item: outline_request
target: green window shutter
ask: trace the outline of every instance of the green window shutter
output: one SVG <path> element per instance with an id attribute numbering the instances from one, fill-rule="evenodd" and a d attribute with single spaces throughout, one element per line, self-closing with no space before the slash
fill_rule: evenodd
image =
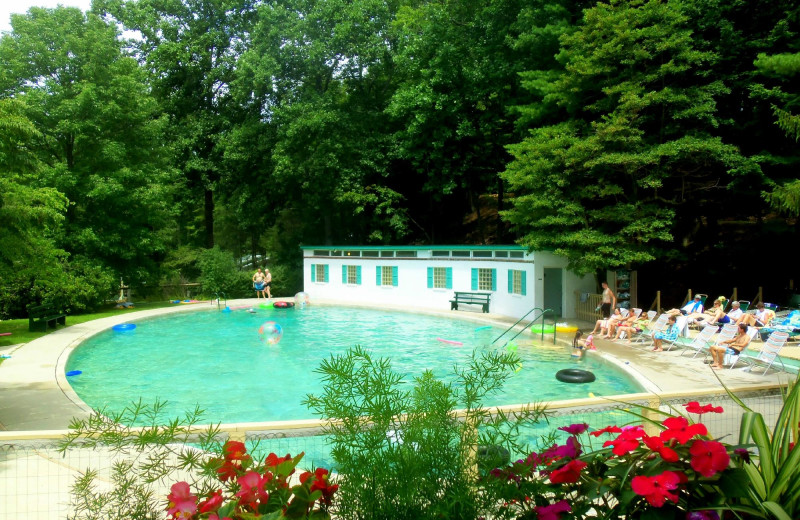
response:
<path id="1" fill-rule="evenodd" d="M 448 267 L 447 269 L 446 267 L 446 288 L 448 289 L 452 289 L 452 268 Z"/>
<path id="2" fill-rule="evenodd" d="M 329 266 L 330 265 L 326 264 L 324 266 L 324 282 L 327 283 L 329 282 Z"/>
<path id="3" fill-rule="evenodd" d="M 376 284 L 377 286 L 381 286 L 382 276 L 382 266 L 376 266 Z"/>
<path id="4" fill-rule="evenodd" d="M 315 264 L 311 264 L 311 281 L 314 282 L 316 281 L 316 266 Z"/>
<path id="5" fill-rule="evenodd" d="M 428 267 L 427 270 L 427 287 L 429 288 L 433 288 L 433 267 Z"/>
<path id="6" fill-rule="evenodd" d="M 496 269 L 491 269 L 491 289 L 492 291 L 496 291 L 496 277 L 497 279 L 496 273 Z"/>
<path id="7" fill-rule="evenodd" d="M 356 266 L 356 283 L 357 285 L 361 285 L 361 266 Z"/>
<path id="8" fill-rule="evenodd" d="M 342 268 L 342 284 L 347 284 L 347 271 L 348 269 L 346 265 L 343 265 Z"/>
<path id="9" fill-rule="evenodd" d="M 521 271 L 521 293 L 524 297 L 526 294 L 526 271 Z"/>
<path id="10" fill-rule="evenodd" d="M 508 272 L 508 293 L 511 294 L 513 293 L 513 270 L 509 269 Z"/>
<path id="11" fill-rule="evenodd" d="M 472 268 L 471 271 L 471 290 L 475 291 L 476 290 L 478 289 L 478 269 L 476 268 Z"/>
<path id="12" fill-rule="evenodd" d="M 392 266 L 392 286 L 398 286 L 398 267 L 396 266 Z"/>

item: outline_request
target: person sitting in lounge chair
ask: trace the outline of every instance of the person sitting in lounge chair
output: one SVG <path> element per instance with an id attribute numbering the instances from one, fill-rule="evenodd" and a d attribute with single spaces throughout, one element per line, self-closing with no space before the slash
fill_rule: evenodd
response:
<path id="1" fill-rule="evenodd" d="M 714 317 L 708 323 L 723 325 L 729 323 L 736 323 L 739 318 L 744 314 L 740 307 L 739 301 L 733 301 L 731 304 L 731 310 L 726 313 L 722 308 L 718 309 Z"/>
<path id="2" fill-rule="evenodd" d="M 614 341 L 620 339 L 622 333 L 626 333 L 628 342 L 629 343 L 631 342 L 631 338 L 636 334 L 643 331 L 651 321 L 650 317 L 646 313 L 642 312 L 633 322 L 628 323 L 627 321 L 622 323 L 617 326 Z"/>
<path id="3" fill-rule="evenodd" d="M 732 339 L 723 341 L 709 348 L 712 356 L 713 362 L 710 367 L 714 369 L 723 368 L 724 358 L 725 354 L 738 355 L 748 346 L 751 338 L 747 333 L 748 325 L 741 323 L 738 326 L 737 335 Z"/>
<path id="4" fill-rule="evenodd" d="M 667 328 L 662 331 L 656 332 L 653 336 L 653 344 L 654 346 L 653 351 L 661 352 L 663 350 L 662 345 L 663 341 L 675 341 L 680 331 L 679 330 L 677 324 L 677 316 L 669 316 Z"/>
<path id="5" fill-rule="evenodd" d="M 749 314 L 745 313 L 737 320 L 737 324 L 744 324 L 758 328 L 764 327 L 768 325 L 775 315 L 774 311 L 765 308 L 764 303 L 758 303 L 756 306 L 756 312 L 753 314 Z"/>
<path id="6" fill-rule="evenodd" d="M 607 334 L 602 337 L 605 339 L 618 339 L 614 335 L 618 331 L 622 326 L 628 326 L 633 324 L 637 321 L 638 317 L 635 312 L 631 310 L 626 318 L 616 321 L 609 320 Z"/>
<path id="7" fill-rule="evenodd" d="M 598 332 L 604 335 L 607 334 L 609 328 L 613 323 L 614 327 L 620 321 L 624 320 L 624 316 L 622 315 L 622 311 L 620 307 L 616 307 L 614 311 L 610 318 L 597 320 L 594 328 L 589 334 L 597 334 Z"/>
<path id="8" fill-rule="evenodd" d="M 690 301 L 683 307 L 679 309 L 673 309 L 666 311 L 666 314 L 676 316 L 681 315 L 688 316 L 695 313 L 704 313 L 704 307 L 702 301 L 702 296 L 698 294 Z"/>
<path id="9" fill-rule="evenodd" d="M 689 323 L 698 322 L 713 323 L 716 315 L 720 312 L 724 313 L 724 310 L 726 298 L 721 296 L 714 301 L 712 307 L 708 308 L 701 312 L 693 312 L 686 316 L 689 318 Z"/>

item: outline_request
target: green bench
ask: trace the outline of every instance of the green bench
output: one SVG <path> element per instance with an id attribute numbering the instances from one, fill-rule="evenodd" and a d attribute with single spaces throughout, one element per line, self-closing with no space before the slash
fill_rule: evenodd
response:
<path id="1" fill-rule="evenodd" d="M 66 314 L 60 311 L 54 305 L 40 305 L 38 306 L 31 306 L 28 308 L 29 314 L 29 331 L 46 331 L 48 327 L 58 328 L 57 325 L 66 325 Z"/>
<path id="2" fill-rule="evenodd" d="M 450 300 L 451 306 L 451 310 L 458 310 L 459 304 L 466 304 L 481 305 L 484 313 L 488 313 L 491 293 L 458 292 L 455 292 L 453 300 Z"/>

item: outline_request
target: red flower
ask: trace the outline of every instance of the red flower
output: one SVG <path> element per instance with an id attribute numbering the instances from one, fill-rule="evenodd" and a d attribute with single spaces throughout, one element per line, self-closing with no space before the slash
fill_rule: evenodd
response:
<path id="1" fill-rule="evenodd" d="M 568 426 L 563 427 L 559 427 L 558 430 L 564 431 L 572 435 L 578 435 L 584 432 L 588 429 L 589 425 L 586 423 L 575 423 L 577 424 L 572 424 Z"/>
<path id="2" fill-rule="evenodd" d="M 208 498 L 204 501 L 200 502 L 198 506 L 198 512 L 201 513 L 213 512 L 219 509 L 222 505 L 223 501 L 222 492 L 218 490 L 210 494 Z"/>
<path id="3" fill-rule="evenodd" d="M 171 492 L 167 497 L 169 503 L 167 512 L 175 519 L 190 518 L 197 512 L 197 497 L 192 494 L 188 483 L 182 481 L 172 485 Z"/>
<path id="4" fill-rule="evenodd" d="M 580 477 L 580 471 L 587 466 L 587 463 L 579 460 L 572 460 L 560 468 L 551 471 L 549 475 L 551 484 L 570 483 L 574 483 L 578 481 Z"/>
<path id="5" fill-rule="evenodd" d="M 681 444 L 686 444 L 690 439 L 696 435 L 707 435 L 707 428 L 702 424 L 690 424 L 685 417 L 679 416 L 677 417 L 670 417 L 664 420 L 662 424 L 667 427 L 667 430 L 662 431 L 660 435 L 661 439 L 665 441 L 672 439 L 676 439 Z"/>
<path id="6" fill-rule="evenodd" d="M 247 455 L 246 448 L 244 443 L 239 441 L 227 441 L 224 446 L 225 459 L 228 461 L 238 460 L 242 461 L 250 459 L 250 455 Z"/>
<path id="7" fill-rule="evenodd" d="M 715 407 L 711 404 L 707 404 L 701 407 L 697 401 L 693 401 L 684 405 L 689 413 L 703 414 L 711 412 L 716 413 L 723 413 L 723 407 Z"/>
<path id="8" fill-rule="evenodd" d="M 217 474 L 220 481 L 225 482 L 231 479 L 234 479 L 238 474 L 241 467 L 239 463 L 228 461 L 224 461 L 219 468 L 216 469 Z M 222 459 L 214 459 L 219 463 Z"/>
<path id="9" fill-rule="evenodd" d="M 580 455 L 582 452 L 579 441 L 574 437 L 569 437 L 566 441 L 565 445 L 554 445 L 541 454 L 542 459 L 574 458 Z"/>
<path id="10" fill-rule="evenodd" d="M 642 439 L 645 445 L 651 450 L 658 453 L 665 462 L 677 462 L 679 458 L 678 454 L 672 449 L 664 445 L 664 441 L 659 437 L 653 437 L 645 435 Z"/>
<path id="11" fill-rule="evenodd" d="M 329 480 L 329 473 L 327 469 L 323 468 L 317 468 L 314 473 L 306 472 L 300 475 L 300 481 L 302 485 L 311 477 L 313 481 L 310 487 L 310 492 L 321 491 L 322 495 L 320 501 L 327 505 L 330 505 L 333 494 L 337 491 L 339 486 L 336 484 L 331 484 Z"/>
<path id="12" fill-rule="evenodd" d="M 738 448 L 734 450 L 734 452 L 743 462 L 749 464 L 750 462 L 750 451 L 744 448 Z"/>
<path id="13" fill-rule="evenodd" d="M 638 439 L 642 438 L 645 434 L 644 430 L 639 427 L 623 430 L 616 439 L 604 442 L 603 447 L 614 446 L 611 452 L 618 456 L 622 456 L 634 450 L 639 447 L 639 443 Z"/>
<path id="14" fill-rule="evenodd" d="M 689 452 L 692 456 L 690 463 L 693 469 L 706 477 L 711 477 L 718 472 L 726 469 L 730 462 L 730 458 L 725 448 L 721 443 L 714 441 L 695 440 L 690 448 Z"/>
<path id="15" fill-rule="evenodd" d="M 265 490 L 265 484 L 269 482 L 270 476 L 262 476 L 254 471 L 248 471 L 245 475 L 238 478 L 237 481 L 242 488 L 237 492 L 235 496 L 239 497 L 239 504 L 251 507 L 254 511 L 257 507 L 257 502 L 266 503 L 269 499 L 269 495 Z"/>
<path id="16" fill-rule="evenodd" d="M 270 467 L 276 467 L 284 462 L 292 460 L 290 453 L 283 457 L 277 457 L 274 453 L 270 453 L 265 460 L 265 464 Z"/>
<path id="17" fill-rule="evenodd" d="M 645 476 L 635 476 L 631 481 L 632 490 L 637 494 L 645 497 L 650 504 L 655 507 L 662 507 L 667 499 L 671 500 L 674 504 L 678 502 L 678 496 L 670 491 L 677 489 L 680 478 L 677 473 L 670 471 L 664 471 L 662 474 L 651 477 Z"/>
<path id="18" fill-rule="evenodd" d="M 537 515 L 538 520 L 559 520 L 561 513 L 570 512 L 571 508 L 566 500 L 562 500 L 554 504 L 547 506 L 537 506 L 534 508 Z"/>
<path id="19" fill-rule="evenodd" d="M 607 433 L 621 433 L 623 430 L 617 426 L 607 426 L 607 427 L 591 432 L 590 431 L 590 435 L 598 437 L 602 434 Z"/>

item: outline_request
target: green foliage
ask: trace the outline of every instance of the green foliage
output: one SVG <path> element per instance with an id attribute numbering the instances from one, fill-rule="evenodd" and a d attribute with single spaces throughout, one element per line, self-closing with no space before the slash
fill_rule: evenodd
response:
<path id="1" fill-rule="evenodd" d="M 198 258 L 198 265 L 201 273 L 200 278 L 203 285 L 203 293 L 210 296 L 224 292 L 229 297 L 240 294 L 244 287 L 253 287 L 249 277 L 239 271 L 231 253 L 223 251 L 219 247 L 202 251 Z"/>
<path id="2" fill-rule="evenodd" d="M 323 376 L 324 388 L 321 396 L 308 395 L 306 402 L 315 413 L 329 421 L 325 431 L 331 438 L 333 456 L 340 476 L 340 497 L 334 505 L 334 516 L 343 519 L 377 519 L 474 518 L 495 507 L 494 498 L 478 491 L 474 447 L 487 437 L 478 434 L 479 427 L 495 432 L 501 422 L 535 422 L 543 416 L 543 410 L 533 407 L 525 413 L 497 422 L 480 404 L 484 396 L 499 389 L 518 361 L 513 354 L 488 352 L 474 355 L 470 365 L 456 369 L 456 383 L 452 386 L 436 379 L 430 371 L 414 378 L 413 387 L 405 384 L 406 376 L 393 372 L 388 359 L 375 359 L 359 345 L 344 354 L 325 360 L 317 371 Z M 518 453 L 522 452 L 513 435 L 506 438 L 505 447 Z M 463 407 L 462 416 L 456 413 L 456 407 Z"/>
<path id="3" fill-rule="evenodd" d="M 715 97 L 724 94 L 727 88 L 704 71 L 718 56 L 698 48 L 678 4 L 653 1 L 618 1 L 585 10 L 582 24 L 574 32 L 563 34 L 558 58 L 566 70 L 557 77 L 535 84 L 544 95 L 543 104 L 562 110 L 562 122 L 532 129 L 530 137 L 508 148 L 515 157 L 503 174 L 514 194 L 513 207 L 503 215 L 523 237 L 520 242 L 533 250 L 551 250 L 568 258 L 572 269 L 581 273 L 650 261 L 676 248 L 672 241 L 676 215 L 690 204 L 695 194 L 720 181 L 720 176 L 741 176 L 757 171 L 754 165 L 712 133 L 717 126 Z M 546 70 L 539 78 L 553 77 Z"/>

